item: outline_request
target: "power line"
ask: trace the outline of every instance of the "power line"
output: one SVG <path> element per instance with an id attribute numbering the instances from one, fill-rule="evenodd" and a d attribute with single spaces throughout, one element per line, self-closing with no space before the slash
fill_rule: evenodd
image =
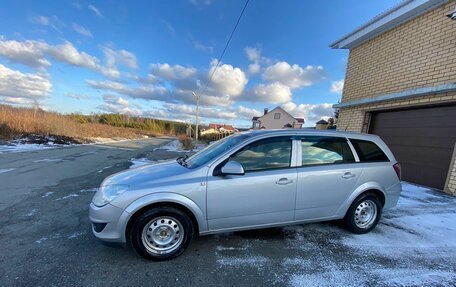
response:
<path id="1" fill-rule="evenodd" d="M 248 4 L 250 0 L 246 0 L 245 4 L 241 12 L 233 29 L 220 56 L 214 69 L 204 88 L 201 93 L 205 92 L 215 73 L 220 64 L 223 57 L 232 38 L 245 11 Z"/>

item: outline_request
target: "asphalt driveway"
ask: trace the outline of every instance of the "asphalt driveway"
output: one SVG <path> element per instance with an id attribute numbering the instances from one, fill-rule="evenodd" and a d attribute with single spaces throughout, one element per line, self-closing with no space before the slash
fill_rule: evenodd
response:
<path id="1" fill-rule="evenodd" d="M 99 285 L 196 286 L 311 286 L 370 286 L 456 286 L 456 199 L 438 192 L 406 183 L 398 207 L 386 212 L 378 227 L 368 235 L 353 235 L 346 231 L 336 222 L 303 225 L 207 236 L 196 239 L 182 256 L 172 261 L 157 263 L 144 260 L 128 247 L 109 247 L 101 244 L 91 235 L 88 217 L 88 205 L 102 178 L 132 165 L 131 158 L 147 158 L 154 160 L 177 157 L 178 153 L 155 149 L 167 140 L 151 140 L 115 145 L 95 145 L 0 155 L 0 238 L 2 245 L 0 256 L 0 285 L 7 286 Z"/>

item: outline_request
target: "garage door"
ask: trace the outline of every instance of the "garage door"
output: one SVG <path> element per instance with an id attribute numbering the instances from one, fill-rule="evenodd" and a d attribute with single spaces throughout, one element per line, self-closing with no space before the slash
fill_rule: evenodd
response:
<path id="1" fill-rule="evenodd" d="M 443 189 L 447 176 L 456 140 L 456 106 L 441 106 L 435 107 L 395 111 L 381 112 L 372 114 L 370 128 L 369 132 L 380 136 L 388 145 L 402 166 L 402 179 L 408 181 L 440 189 Z"/>

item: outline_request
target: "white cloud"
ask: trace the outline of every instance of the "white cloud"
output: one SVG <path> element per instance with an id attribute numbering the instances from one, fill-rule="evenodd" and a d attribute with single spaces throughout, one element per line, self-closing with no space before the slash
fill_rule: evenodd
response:
<path id="1" fill-rule="evenodd" d="M 245 52 L 249 60 L 253 62 L 257 62 L 259 61 L 261 56 L 261 52 L 258 48 L 252 47 L 246 47 L 245 50 Z"/>
<path id="2" fill-rule="evenodd" d="M 190 3 L 196 6 L 199 6 L 204 5 L 208 6 L 213 2 L 210 0 L 189 0 Z"/>
<path id="3" fill-rule="evenodd" d="M 138 85 L 132 86 L 131 84 L 112 81 L 98 81 L 88 80 L 87 84 L 93 88 L 117 93 L 135 98 L 142 98 L 148 100 L 158 100 L 170 103 L 176 103 L 195 104 L 195 99 L 191 92 L 199 93 L 201 97 L 200 105 L 215 106 L 229 106 L 243 91 L 248 80 L 244 72 L 240 69 L 230 65 L 222 64 L 217 70 L 213 77 L 211 82 L 205 90 L 204 86 L 215 67 L 215 61 L 212 61 L 210 68 L 207 72 L 198 72 L 198 70 L 192 67 L 186 67 L 179 65 L 173 65 L 157 63 L 150 65 L 150 73 L 147 78 L 135 77 L 131 77 Z"/>
<path id="4" fill-rule="evenodd" d="M 52 64 L 43 56 L 42 47 L 47 45 L 43 42 L 27 40 L 22 42 L 11 40 L 5 40 L 0 37 L 0 56 L 7 58 L 11 62 L 20 63 L 30 67 L 44 69 Z"/>
<path id="5" fill-rule="evenodd" d="M 214 108 L 204 107 L 200 107 L 199 111 L 199 115 L 203 118 L 214 119 L 219 119 L 232 120 L 238 118 L 235 112 L 231 110 L 227 109 Z M 181 115 L 176 118 L 185 119 L 191 119 L 195 117 L 196 111 L 195 106 L 191 106 L 183 104 L 176 104 L 168 103 L 164 105 L 164 107 L 166 112 L 170 115 Z"/>
<path id="6" fill-rule="evenodd" d="M 159 100 L 166 101 L 166 97 L 164 97 L 166 90 L 164 87 L 158 86 L 143 86 L 133 87 L 127 86 L 121 83 L 112 81 L 100 81 L 86 80 L 87 84 L 93 88 L 101 90 L 115 92 L 122 95 L 128 96 L 132 98 L 140 98 L 148 100 Z"/>
<path id="7" fill-rule="evenodd" d="M 279 62 L 266 68 L 263 75 L 264 79 L 271 82 L 279 82 L 293 89 L 302 87 L 306 86 L 310 86 L 326 77 L 326 74 L 322 66 L 316 66 L 316 67 L 309 65 L 303 68 L 296 64 L 291 65 L 286 62 Z"/>
<path id="8" fill-rule="evenodd" d="M 253 118 L 251 117 L 259 116 L 263 115 L 262 114 L 259 110 L 248 108 L 241 105 L 240 105 L 237 110 L 238 115 L 242 118 L 250 120 Z"/>
<path id="9" fill-rule="evenodd" d="M 76 93 L 72 92 L 66 92 L 65 91 L 64 96 L 72 98 L 79 100 L 84 99 L 90 99 L 90 96 L 85 94 Z"/>
<path id="10" fill-rule="evenodd" d="M 103 97 L 104 104 L 97 107 L 101 110 L 109 113 L 113 113 L 126 114 L 132 116 L 139 116 L 143 114 L 142 110 L 136 105 L 131 104 L 126 100 L 121 97 L 116 97 L 118 96 L 108 94 L 104 94 Z"/>
<path id="11" fill-rule="evenodd" d="M 254 87 L 244 95 L 242 99 L 247 101 L 256 102 L 264 102 L 277 104 L 291 101 L 292 97 L 291 89 L 289 87 L 278 82 L 266 84 L 259 84 Z"/>
<path id="12" fill-rule="evenodd" d="M 121 49 L 122 50 L 115 50 L 112 48 L 107 46 L 103 46 L 102 50 L 105 55 L 106 59 L 106 65 L 111 68 L 117 70 L 116 65 L 120 64 L 131 69 L 137 69 L 138 67 L 137 59 L 135 54 L 129 51 Z"/>
<path id="13" fill-rule="evenodd" d="M 195 68 L 189 67 L 187 68 L 180 65 L 174 65 L 172 66 L 167 63 L 162 64 L 160 63 L 154 63 L 156 64 L 151 64 L 149 67 L 151 71 L 151 74 L 158 78 L 169 80 L 183 79 L 193 77 L 197 74 L 197 70 Z"/>
<path id="14" fill-rule="evenodd" d="M 95 15 L 100 18 L 104 18 L 103 14 L 102 14 L 98 8 L 91 4 L 89 4 L 88 7 L 88 9 L 92 11 L 92 13 L 93 11 Z"/>
<path id="15" fill-rule="evenodd" d="M 330 91 L 333 93 L 342 94 L 343 90 L 344 82 L 344 80 L 340 80 L 338 81 L 333 81 L 331 85 Z"/>
<path id="16" fill-rule="evenodd" d="M 101 65 L 99 59 L 94 56 L 87 54 L 88 53 L 78 51 L 71 42 L 66 41 L 64 44 L 54 45 L 50 45 L 44 42 L 35 42 L 38 50 L 42 53 L 46 54 L 56 60 L 62 62 L 75 66 L 85 68 L 101 73 L 106 76 L 116 78 L 120 76 L 120 72 L 116 68 L 110 67 L 105 67 Z"/>
<path id="17" fill-rule="evenodd" d="M 81 35 L 88 37 L 92 37 L 93 39 L 93 36 L 90 30 L 89 29 L 79 25 L 77 23 L 73 23 L 72 26 L 75 31 Z"/>
<path id="18" fill-rule="evenodd" d="M 34 16 L 30 18 L 29 19 L 30 22 L 44 27 L 49 27 L 53 28 L 56 32 L 62 33 L 62 28 L 66 27 L 66 24 L 61 21 L 56 15 L 52 15 L 51 17 L 43 16 L 39 15 L 41 16 Z"/>
<path id="19" fill-rule="evenodd" d="M 31 18 L 30 17 L 30 22 L 44 26 L 48 26 L 50 23 L 50 21 L 48 17 L 44 16 L 35 16 Z"/>
<path id="20" fill-rule="evenodd" d="M 52 85 L 49 78 L 47 74 L 41 74 L 23 73 L 19 71 L 12 70 L 0 64 L 0 96 L 10 98 L 21 98 L 38 99 L 47 96 L 51 93 L 52 89 Z"/>
<path id="21" fill-rule="evenodd" d="M 316 104 L 300 104 L 298 105 L 292 102 L 289 102 L 282 105 L 283 108 L 295 117 L 299 117 L 304 118 L 307 125 L 314 125 L 318 121 L 323 118 L 323 119 L 327 119 L 333 116 L 334 110 L 332 107 L 332 104 L 328 103 Z"/>
<path id="22" fill-rule="evenodd" d="M 252 63 L 248 65 L 248 71 L 250 75 L 254 75 L 260 72 L 261 68 L 260 61 L 264 60 L 261 56 L 261 52 L 260 49 L 253 47 L 247 47 L 244 49 L 248 58 Z"/>
<path id="23" fill-rule="evenodd" d="M 161 21 L 169 32 L 172 34 L 175 34 L 176 32 L 174 27 L 167 21 L 163 19 Z"/>
<path id="24" fill-rule="evenodd" d="M 214 51 L 214 47 L 210 45 L 203 44 L 203 43 L 197 40 L 194 40 L 193 42 L 194 48 L 200 51 L 206 52 L 209 53 L 213 53 Z"/>
<path id="25" fill-rule="evenodd" d="M 66 41 L 64 44 L 56 45 L 54 46 L 45 44 L 43 47 L 43 51 L 44 51 L 56 60 L 58 61 L 67 63 L 71 65 L 78 66 L 90 69 L 96 71 L 102 71 L 101 67 L 97 58 L 88 54 L 84 52 L 80 52 L 75 48 L 71 42 Z"/>
<path id="26" fill-rule="evenodd" d="M 250 75 L 254 75 L 260 72 L 261 68 L 260 64 L 258 62 L 254 62 L 256 63 L 249 64 L 248 69 Z"/>
<path id="27" fill-rule="evenodd" d="M 234 98 L 238 96 L 243 92 L 244 88 L 248 81 L 248 80 L 245 74 L 241 69 L 228 64 L 219 65 L 212 78 L 212 80 L 209 86 L 217 92 L 223 95 L 227 95 L 231 98 Z M 208 73 L 208 78 L 212 74 L 216 66 L 217 61 L 211 61 L 211 67 Z"/>
<path id="28" fill-rule="evenodd" d="M 7 40 L 3 38 L 0 38 L 0 56 L 3 56 L 11 62 L 23 64 L 33 68 L 44 69 L 52 65 L 46 57 L 47 56 L 57 61 L 80 67 L 89 69 L 109 77 L 120 77 L 120 72 L 114 67 L 106 66 L 102 66 L 99 59 L 84 52 L 80 52 L 72 43 L 67 41 L 62 44 L 55 45 L 51 45 L 43 41 L 26 40 L 21 42 L 13 40 Z M 136 59 L 126 51 L 120 50 L 116 54 L 120 55 L 118 61 L 130 66 L 136 65 Z"/>
<path id="29" fill-rule="evenodd" d="M 202 51 L 208 53 L 213 53 L 214 51 L 214 47 L 211 45 L 205 44 L 195 38 L 192 34 L 188 34 L 188 37 L 196 50 Z"/>
<path id="30" fill-rule="evenodd" d="M 0 103 L 5 104 L 13 105 L 30 106 L 36 104 L 37 102 L 36 100 L 28 98 L 19 98 L 9 97 L 1 98 L 0 96 Z"/>

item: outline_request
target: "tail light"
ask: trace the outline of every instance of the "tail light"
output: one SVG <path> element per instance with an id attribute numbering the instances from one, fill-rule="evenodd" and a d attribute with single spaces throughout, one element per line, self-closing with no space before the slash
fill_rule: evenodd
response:
<path id="1" fill-rule="evenodd" d="M 393 165 L 393 167 L 400 181 L 401 179 L 401 167 L 400 163 L 397 163 Z"/>

